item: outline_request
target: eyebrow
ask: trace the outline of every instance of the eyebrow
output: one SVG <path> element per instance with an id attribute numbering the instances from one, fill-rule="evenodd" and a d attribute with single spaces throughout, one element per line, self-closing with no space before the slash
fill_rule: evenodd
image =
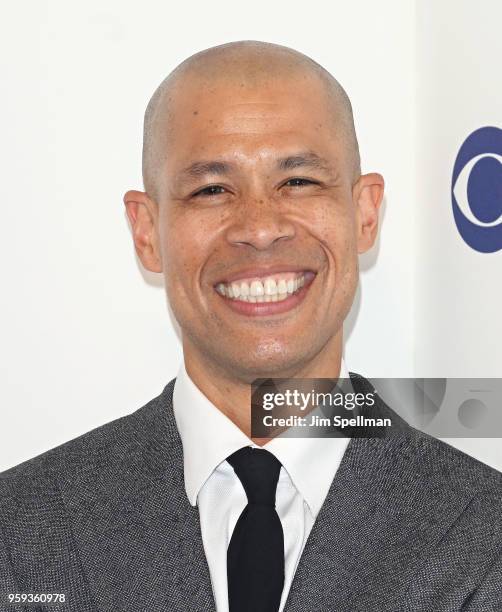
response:
<path id="1" fill-rule="evenodd" d="M 277 162 L 278 170 L 290 170 L 302 167 L 306 167 L 330 171 L 330 165 L 328 161 L 311 151 L 308 151 L 297 155 L 280 158 Z"/>
<path id="2" fill-rule="evenodd" d="M 276 160 L 276 166 L 279 171 L 291 170 L 304 167 L 329 171 L 331 170 L 329 162 L 312 151 L 301 152 L 301 153 L 280 158 Z M 234 168 L 233 164 L 229 162 L 214 160 L 208 161 L 196 161 L 181 171 L 180 178 L 185 179 L 199 179 L 204 176 L 209 175 L 229 175 Z"/>
<path id="3" fill-rule="evenodd" d="M 230 174 L 232 170 L 232 164 L 221 161 L 197 161 L 181 171 L 180 175 L 183 177 L 196 179 L 209 174 L 216 175 L 223 175 Z"/>

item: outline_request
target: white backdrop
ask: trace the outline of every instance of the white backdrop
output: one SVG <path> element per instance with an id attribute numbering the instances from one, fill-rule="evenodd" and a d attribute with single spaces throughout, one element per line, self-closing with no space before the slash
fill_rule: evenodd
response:
<path id="1" fill-rule="evenodd" d="M 387 184 L 381 232 L 376 248 L 361 260 L 361 285 L 346 326 L 346 359 L 349 369 L 371 376 L 412 376 L 430 367 L 428 375 L 480 375 L 501 376 L 501 363 L 494 364 L 491 343 L 484 332 L 467 334 L 455 357 L 449 357 L 452 328 L 447 326 L 449 311 L 429 289 L 430 275 L 449 273 L 459 256 L 465 269 L 477 271 L 481 258 L 488 276 L 501 266 L 501 255 L 477 258 L 451 236 L 450 267 L 439 261 L 440 234 L 432 231 L 439 222 L 451 232 L 448 202 L 438 202 L 441 192 L 448 194 L 452 163 L 464 131 L 484 118 L 461 115 L 463 95 L 447 97 L 449 87 L 461 88 L 458 60 L 448 48 L 451 42 L 440 25 L 445 19 L 469 23 L 468 2 L 443 2 L 440 10 L 429 0 L 415 3 L 411 0 L 309 2 L 256 0 L 248 5 L 225 0 L 191 3 L 120 0 L 76 2 L 34 0 L 10 5 L 2 18 L 1 52 L 3 93 L 0 101 L 3 228 L 1 246 L 3 293 L 1 318 L 0 471 L 135 409 L 159 393 L 176 372 L 182 352 L 166 304 L 160 276 L 144 272 L 136 259 L 122 201 L 125 190 L 141 187 L 141 137 L 143 109 L 159 81 L 184 58 L 201 49 L 233 40 L 256 39 L 293 46 L 324 65 L 344 86 L 352 99 L 364 171 L 380 171 Z M 454 440 L 482 459 L 502 469 L 499 441 Z M 486 3 L 499 18 L 473 22 L 475 39 L 497 31 L 502 9 L 495 1 Z M 501 88 L 494 78 L 491 89 L 471 94 L 481 106 L 492 96 L 491 122 L 500 121 L 494 114 Z M 440 301 L 446 305 L 456 288 L 447 285 Z M 439 94 L 447 73 L 451 83 Z M 459 116 L 454 125 L 451 121 L 452 106 Z M 463 46 L 479 44 L 471 37 Z M 493 56 L 491 70 L 499 63 Z"/>
<path id="2" fill-rule="evenodd" d="M 454 161 L 463 142 L 473 131 L 485 126 L 502 127 L 502 79 L 500 75 L 502 4 L 499 0 L 484 0 L 480 3 L 454 0 L 417 2 L 416 27 L 417 42 L 416 115 L 416 149 L 417 153 L 414 246 L 415 267 L 414 312 L 414 340 L 415 370 L 417 376 L 474 377 L 502 377 L 502 249 L 494 253 L 480 253 L 468 246 L 461 237 L 454 223 L 450 193 Z M 502 441 L 498 439 L 478 440 L 471 438 L 448 441 L 502 470 Z"/>

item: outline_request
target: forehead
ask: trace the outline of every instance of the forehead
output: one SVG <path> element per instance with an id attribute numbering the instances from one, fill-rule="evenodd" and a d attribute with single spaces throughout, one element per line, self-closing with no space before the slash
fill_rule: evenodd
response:
<path id="1" fill-rule="evenodd" d="M 165 145 L 168 150 L 169 167 L 174 168 L 180 163 L 186 163 L 190 158 L 229 154 L 245 156 L 260 152 L 286 151 L 292 147 L 312 149 L 323 149 L 324 156 L 330 147 L 335 154 L 337 141 L 336 116 L 324 86 L 319 79 L 308 75 L 300 75 L 295 78 L 276 79 L 250 86 L 237 80 L 215 82 L 191 79 L 176 87 L 167 103 L 168 111 L 159 129 L 164 130 L 166 135 Z"/>

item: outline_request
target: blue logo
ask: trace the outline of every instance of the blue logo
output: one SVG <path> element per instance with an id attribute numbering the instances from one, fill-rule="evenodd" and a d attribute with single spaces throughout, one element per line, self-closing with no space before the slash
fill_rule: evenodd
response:
<path id="1" fill-rule="evenodd" d="M 483 127 L 470 134 L 461 146 L 454 164 L 452 180 L 452 197 L 453 213 L 457 228 L 464 241 L 474 250 L 484 253 L 492 253 L 502 249 L 502 129 L 494 127 Z"/>

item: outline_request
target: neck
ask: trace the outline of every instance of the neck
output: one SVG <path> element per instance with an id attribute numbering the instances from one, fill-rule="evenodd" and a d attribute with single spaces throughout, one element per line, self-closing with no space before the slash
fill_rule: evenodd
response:
<path id="1" fill-rule="evenodd" d="M 271 438 L 251 438 L 251 387 L 248 377 L 242 372 L 242 378 L 234 371 L 230 371 L 201 352 L 184 338 L 183 343 L 184 362 L 186 370 L 191 379 L 204 395 L 242 431 L 257 444 L 263 447 Z M 274 373 L 273 378 L 325 378 L 336 379 L 340 376 L 342 353 L 342 331 L 341 329 L 314 359 L 282 373 Z M 270 378 L 270 373 L 263 372 L 251 378 Z"/>

